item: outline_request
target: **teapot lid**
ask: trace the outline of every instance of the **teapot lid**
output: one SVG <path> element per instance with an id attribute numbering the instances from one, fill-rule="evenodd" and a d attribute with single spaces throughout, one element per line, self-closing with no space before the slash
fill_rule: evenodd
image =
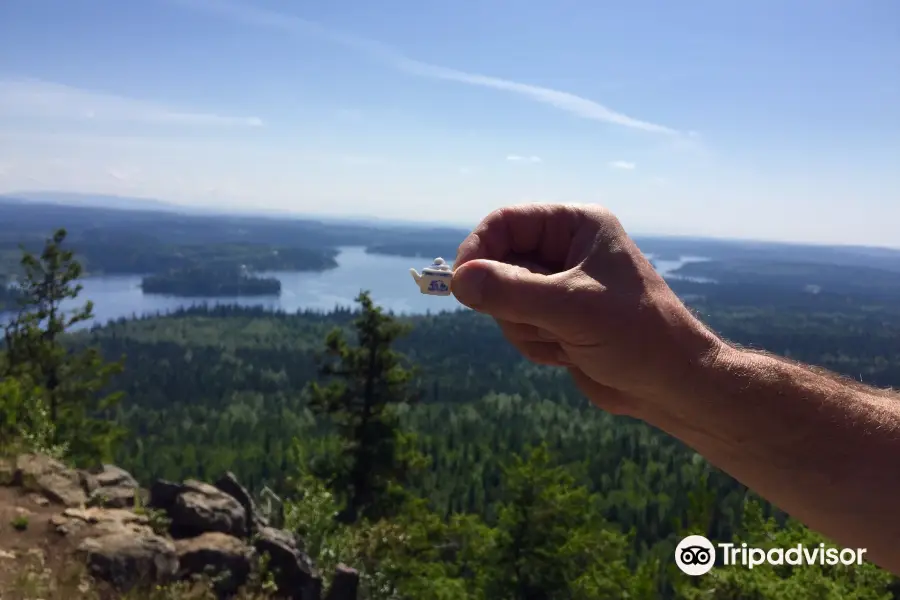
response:
<path id="1" fill-rule="evenodd" d="M 440 257 L 435 258 L 430 268 L 444 270 L 449 270 L 450 268 L 446 263 L 444 259 Z"/>

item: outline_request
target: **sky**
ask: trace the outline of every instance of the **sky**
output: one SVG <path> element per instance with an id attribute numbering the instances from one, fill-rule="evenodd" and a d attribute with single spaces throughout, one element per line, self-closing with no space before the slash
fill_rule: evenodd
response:
<path id="1" fill-rule="evenodd" d="M 472 226 L 496 207 L 525 202 L 602 203 L 618 215 L 629 232 L 900 246 L 900 4 L 894 0 L 454 0 L 330 0 L 0 0 L 0 193 L 47 190 L 143 197 L 212 208 L 281 210 L 333 216 L 371 216 Z"/>

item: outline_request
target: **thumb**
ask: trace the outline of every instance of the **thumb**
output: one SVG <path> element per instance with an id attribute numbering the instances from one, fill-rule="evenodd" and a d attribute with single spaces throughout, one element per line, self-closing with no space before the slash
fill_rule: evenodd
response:
<path id="1" fill-rule="evenodd" d="M 452 292 L 461 303 L 479 312 L 485 313 L 497 319 L 545 327 L 549 322 L 558 320 L 558 315 L 562 314 L 560 305 L 564 292 L 559 275 L 546 275 L 535 273 L 523 267 L 490 260 L 479 259 L 467 262 L 454 272 L 451 287 Z"/>

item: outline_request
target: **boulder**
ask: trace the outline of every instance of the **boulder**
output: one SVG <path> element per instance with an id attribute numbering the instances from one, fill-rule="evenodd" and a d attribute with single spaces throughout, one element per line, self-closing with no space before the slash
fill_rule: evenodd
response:
<path id="1" fill-rule="evenodd" d="M 234 498 L 243 506 L 246 516 L 246 521 L 248 525 L 248 534 L 252 535 L 269 524 L 255 503 L 252 497 L 249 493 L 240 483 L 234 474 L 230 472 L 227 472 L 215 482 L 215 487 Z"/>
<path id="2" fill-rule="evenodd" d="M 191 480 L 185 482 L 168 512 L 169 517 L 172 522 L 172 535 L 176 538 L 192 537 L 209 532 L 220 532 L 240 538 L 247 538 L 247 526 L 246 513 L 238 500 L 211 485 L 197 481 Z"/>
<path id="3" fill-rule="evenodd" d="M 111 486 L 109 487 L 97 487 L 91 492 L 86 504 L 90 506 L 97 506 L 111 508 L 130 508 L 139 505 L 143 506 L 147 500 L 147 495 L 145 491 L 137 487 L 123 486 Z"/>
<path id="4" fill-rule="evenodd" d="M 232 594 L 247 581 L 254 564 L 254 551 L 239 539 L 226 534 L 213 532 L 187 539 L 177 540 L 175 546 L 179 564 L 179 577 L 187 579 L 195 575 L 208 575 L 214 582 L 216 591 L 224 595 Z"/>
<path id="5" fill-rule="evenodd" d="M 83 506 L 86 502 L 87 498 L 81 482 L 81 478 L 78 472 L 47 456 L 36 454 L 24 454 L 16 458 L 16 470 L 13 480 L 13 484 L 21 486 L 25 490 L 39 493 L 51 501 L 69 507 Z"/>
<path id="6" fill-rule="evenodd" d="M 176 499 L 183 489 L 184 485 L 166 480 L 161 479 L 154 482 L 151 487 L 149 493 L 149 503 L 152 508 L 169 512 L 173 506 Z"/>
<path id="7" fill-rule="evenodd" d="M 359 575 L 358 571 L 343 564 L 339 564 L 336 569 L 331 585 L 324 600 L 357 600 L 358 589 L 359 585 Z"/>
<path id="8" fill-rule="evenodd" d="M 85 558 L 90 573 L 95 577 L 109 583 L 119 590 L 128 591 L 137 586 L 160 584 L 172 580 L 177 573 L 178 560 L 174 544 L 168 540 L 150 533 L 133 533 L 120 532 L 85 539 L 78 547 L 78 552 Z"/>
<path id="9" fill-rule="evenodd" d="M 99 468 L 89 472 L 97 486 L 102 487 L 123 487 L 138 488 L 139 486 L 135 478 L 128 472 L 114 465 L 104 464 Z"/>
<path id="10" fill-rule="evenodd" d="M 298 546 L 294 536 L 284 531 L 265 526 L 257 534 L 254 544 L 256 551 L 261 555 L 269 555 L 268 567 L 273 573 L 276 585 L 280 594 L 292 600 L 321 600 L 322 580 L 309 557 Z"/>
<path id="11" fill-rule="evenodd" d="M 120 509 L 93 508 L 79 509 L 73 508 L 67 509 L 61 514 L 53 516 L 50 521 L 58 533 L 65 535 L 77 533 L 90 528 L 89 535 L 95 536 L 115 533 L 134 534 L 144 535 L 153 533 L 147 516 L 136 514 L 132 511 Z"/>

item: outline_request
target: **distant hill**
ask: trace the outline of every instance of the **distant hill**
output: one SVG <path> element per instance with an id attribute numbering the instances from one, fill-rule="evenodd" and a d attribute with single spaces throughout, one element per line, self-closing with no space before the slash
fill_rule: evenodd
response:
<path id="1" fill-rule="evenodd" d="M 115 210 L 148 211 L 162 211 L 193 215 L 248 216 L 308 220 L 345 225 L 394 227 L 419 229 L 423 227 L 433 227 L 446 228 L 446 223 L 428 222 L 418 222 L 361 215 L 322 215 L 273 209 L 246 208 L 248 209 L 212 207 L 180 204 L 152 198 L 56 191 L 27 191 L 0 195 L 0 201 L 8 203 L 31 203 L 90 208 L 103 208 Z"/>
<path id="2" fill-rule="evenodd" d="M 116 209 L 121 210 L 164 210 L 180 212 L 186 208 L 189 212 L 193 207 L 186 207 L 157 199 L 108 195 L 50 191 L 33 191 L 29 192 L 16 192 L 11 194 L 0 196 L 3 201 L 26 202 L 71 206 Z"/>

